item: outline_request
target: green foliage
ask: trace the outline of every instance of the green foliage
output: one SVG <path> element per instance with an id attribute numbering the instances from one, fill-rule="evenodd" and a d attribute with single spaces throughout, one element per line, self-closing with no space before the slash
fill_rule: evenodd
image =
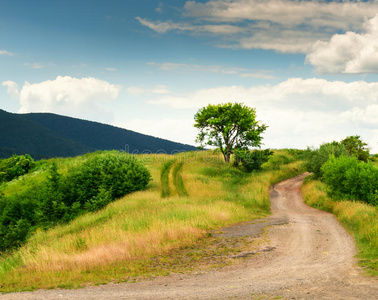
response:
<path id="1" fill-rule="evenodd" d="M 33 159 L 30 155 L 26 154 L 24 155 L 14 155 L 7 159 L 0 161 L 0 183 L 10 181 L 29 172 L 29 171 L 35 167 L 35 163 Z"/>
<path id="2" fill-rule="evenodd" d="M 143 190 L 147 185 L 151 177 L 149 171 L 137 160 L 133 156 L 126 154 L 120 154 L 116 155 L 110 154 L 106 155 L 98 155 L 87 161 L 79 167 L 71 172 L 64 180 L 62 184 L 62 191 L 64 195 L 64 201 L 66 205 L 70 206 L 76 201 L 83 205 L 89 200 L 97 196 L 101 187 L 110 192 L 112 199 L 118 198 L 134 191 Z"/>
<path id="3" fill-rule="evenodd" d="M 36 225 L 37 220 L 36 213 L 36 209 L 38 206 L 38 200 L 35 196 L 38 192 L 40 187 L 36 187 L 20 194 L 6 197 L 0 197 L 0 252 L 17 247 L 25 241 L 32 226 Z"/>
<path id="4" fill-rule="evenodd" d="M 64 176 L 59 173 L 57 164 L 53 162 L 50 167 L 45 181 L 30 187 L 21 193 L 4 196 L 0 196 L 0 252 L 16 248 L 24 242 L 30 233 L 39 227 L 46 229 L 60 223 L 68 221 L 85 212 L 99 210 L 115 199 L 134 191 L 144 189 L 150 180 L 150 173 L 140 162 L 130 155 L 98 154 L 82 164 L 71 169 L 69 175 Z"/>
<path id="5" fill-rule="evenodd" d="M 241 164 L 247 172 L 257 171 L 262 169 L 261 168 L 262 164 L 268 161 L 271 155 L 273 155 L 273 150 L 272 152 L 269 148 L 264 150 L 256 150 L 252 151 L 246 150 L 235 150 L 234 153 L 235 154 L 234 165 L 237 166 Z"/>
<path id="6" fill-rule="evenodd" d="M 85 210 L 89 211 L 91 212 L 96 211 L 104 207 L 113 200 L 112 195 L 111 197 L 111 192 L 107 190 L 105 186 L 100 186 L 98 193 L 98 194 L 93 197 L 87 201 L 84 205 Z"/>
<path id="7" fill-rule="evenodd" d="M 47 182 L 41 191 L 39 196 L 40 200 L 40 221 L 45 224 L 47 228 L 63 220 L 68 210 L 66 206 L 63 201 L 64 196 L 60 189 L 61 174 L 58 172 L 58 168 L 56 163 L 54 162 L 51 167 L 49 171 L 49 175 L 47 178 Z"/>
<path id="8" fill-rule="evenodd" d="M 362 161 L 367 162 L 369 158 L 369 150 L 367 147 L 367 143 L 363 142 L 360 137 L 360 136 L 356 135 L 354 136 L 349 136 L 341 141 L 341 144 L 344 145 L 350 156 L 354 156 L 358 158 L 357 159 Z"/>
<path id="9" fill-rule="evenodd" d="M 326 163 L 331 155 L 338 157 L 343 155 L 348 156 L 349 154 L 344 145 L 338 142 L 334 141 L 330 143 L 325 143 L 320 146 L 319 149 L 312 149 L 308 148 L 305 157 L 305 166 L 308 171 L 313 173 L 314 178 L 321 178 L 323 174 L 321 168 L 324 163 Z"/>
<path id="10" fill-rule="evenodd" d="M 333 156 L 322 167 L 323 177 L 324 181 L 329 187 L 333 194 L 341 198 L 345 198 L 363 201 L 369 204 L 377 206 L 378 204 L 378 168 L 370 163 L 361 162 L 355 156 L 351 157 L 341 156 L 338 159 Z"/>
<path id="11" fill-rule="evenodd" d="M 260 147 L 262 138 L 261 134 L 266 130 L 267 126 L 256 120 L 256 112 L 254 108 L 250 108 L 240 103 L 225 103 L 227 104 L 209 105 L 200 109 L 194 116 L 195 124 L 194 126 L 200 130 L 196 140 L 203 147 L 206 145 L 215 146 L 219 148 L 223 155 L 226 162 L 230 162 L 230 157 L 234 150 L 235 149 L 247 149 L 249 146 L 254 147 Z"/>

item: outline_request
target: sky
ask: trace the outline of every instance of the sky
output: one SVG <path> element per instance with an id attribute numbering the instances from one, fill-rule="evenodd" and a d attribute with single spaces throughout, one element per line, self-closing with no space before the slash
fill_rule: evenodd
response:
<path id="1" fill-rule="evenodd" d="M 13 113 L 48 112 L 96 121 L 179 142 L 194 145 L 197 131 L 194 127 L 194 114 L 202 107 L 212 104 L 239 102 L 256 109 L 257 119 L 269 127 L 263 135 L 263 148 L 291 148 L 304 149 L 308 146 L 318 147 L 322 143 L 341 140 L 348 136 L 359 135 L 369 146 L 372 153 L 378 153 L 378 1 L 364 1 L 236 0 L 207 0 L 195 1 L 173 0 L 60 0 L 0 0 L 0 108 Z"/>

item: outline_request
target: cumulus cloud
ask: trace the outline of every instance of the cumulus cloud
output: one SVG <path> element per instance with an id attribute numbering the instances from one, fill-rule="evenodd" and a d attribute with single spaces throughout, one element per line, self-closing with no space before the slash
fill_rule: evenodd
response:
<path id="1" fill-rule="evenodd" d="M 378 9 L 378 1 L 337 1 L 333 2 L 323 1 L 271 0 L 238 0 L 234 1 L 224 0 L 211 0 L 206 2 L 192 1 L 187 1 L 182 9 L 184 21 L 151 21 L 140 17 L 136 18 L 141 24 L 148 27 L 158 33 L 163 34 L 172 31 L 197 35 L 204 34 L 211 34 L 219 39 L 214 43 L 217 47 L 251 49 L 268 49 L 286 53 L 307 53 L 316 41 L 330 38 L 336 32 L 351 30 L 359 30 L 364 19 L 373 17 Z"/>
<path id="2" fill-rule="evenodd" d="M 1 85 L 7 87 L 7 92 L 12 98 L 17 99 L 18 99 L 19 95 L 19 89 L 18 84 L 12 81 L 4 81 Z"/>
<path id="3" fill-rule="evenodd" d="M 353 121 L 351 122 L 357 123 L 361 122 L 367 125 L 371 125 L 373 128 L 377 128 L 378 124 L 378 104 L 372 104 L 374 105 L 369 105 L 364 108 L 356 107 L 348 111 L 341 113 L 341 117 L 348 121 Z"/>
<path id="4" fill-rule="evenodd" d="M 316 71 L 324 73 L 367 73 L 378 72 L 378 13 L 375 17 L 365 22 L 364 26 L 365 32 L 360 34 L 358 33 L 349 31 L 344 34 L 339 34 L 335 35 L 328 41 L 319 41 L 314 44 L 312 50 L 307 56 L 307 61 L 316 67 Z"/>
<path id="5" fill-rule="evenodd" d="M 149 98 L 149 102 L 158 105 L 166 105 L 178 109 L 195 110 L 210 103 L 215 104 L 229 102 L 242 102 L 251 107 L 256 107 L 258 118 L 269 126 L 265 136 L 264 141 L 266 147 L 293 147 L 304 148 L 309 145 L 317 146 L 321 143 L 334 140 L 340 140 L 349 135 L 361 135 L 364 140 L 369 141 L 374 139 L 374 131 L 377 127 L 378 103 L 378 83 L 368 83 L 364 81 L 357 81 L 349 83 L 315 78 L 310 79 L 292 78 L 275 85 L 261 85 L 248 88 L 243 86 L 226 86 L 208 89 L 201 89 L 185 94 L 179 94 L 173 93 Z M 378 140 L 371 146 L 373 151 L 378 152 Z"/>
<path id="6" fill-rule="evenodd" d="M 378 83 L 369 83 L 362 81 L 347 83 L 340 81 L 328 81 L 324 79 L 315 78 L 309 79 L 295 78 L 291 78 L 281 83 L 273 86 L 267 85 L 256 86 L 249 88 L 242 86 L 229 86 L 206 89 L 201 89 L 188 94 L 179 95 L 171 93 L 172 94 L 150 100 L 150 103 L 167 105 L 177 108 L 198 108 L 209 103 L 215 104 L 233 101 L 242 101 L 249 105 L 258 105 L 267 109 L 280 107 L 300 108 L 304 110 L 317 109 L 315 110 L 334 111 L 342 107 L 347 108 L 353 107 L 357 103 L 364 105 L 375 104 L 378 100 Z"/>
<path id="7" fill-rule="evenodd" d="M 17 97 L 21 105 L 19 113 L 36 112 L 50 112 L 77 117 L 82 117 L 104 120 L 109 120 L 110 112 L 101 104 L 116 98 L 120 91 L 120 86 L 111 84 L 105 81 L 90 77 L 80 79 L 67 76 L 59 76 L 54 80 L 50 80 L 39 83 L 33 83 L 26 82 L 18 92 L 17 83 L 10 81 L 6 81 L 2 84 L 7 87 L 8 93 Z"/>

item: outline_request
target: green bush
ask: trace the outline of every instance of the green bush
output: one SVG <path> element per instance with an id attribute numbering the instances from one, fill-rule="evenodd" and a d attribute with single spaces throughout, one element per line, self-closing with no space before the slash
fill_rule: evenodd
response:
<path id="1" fill-rule="evenodd" d="M 322 168 L 321 170 L 322 165 L 326 163 L 331 155 L 338 157 L 343 155 L 348 156 L 349 154 L 344 145 L 338 142 L 334 141 L 330 143 L 325 143 L 320 146 L 319 149 L 312 149 L 308 148 L 307 153 L 305 157 L 305 166 L 308 172 L 312 172 L 315 179 L 323 177 Z"/>
<path id="2" fill-rule="evenodd" d="M 246 150 L 235 150 L 234 153 L 235 156 L 234 161 L 234 165 L 237 166 L 241 163 L 241 164 L 247 172 L 251 172 L 261 170 L 261 168 L 262 164 L 268 161 L 270 156 L 273 155 L 273 150 L 272 152 L 269 148 L 264 150 L 256 150 L 252 151 Z"/>
<path id="3" fill-rule="evenodd" d="M 151 177 L 149 171 L 137 160 L 132 156 L 125 154 L 107 154 L 96 156 L 89 160 L 79 167 L 71 172 L 64 180 L 62 184 L 62 192 L 64 195 L 64 201 L 67 206 L 71 206 L 74 202 L 78 202 L 82 205 L 99 194 L 101 187 L 110 192 L 111 198 L 115 199 L 137 190 L 143 190 L 147 185 Z"/>
<path id="4" fill-rule="evenodd" d="M 35 167 L 35 163 L 33 159 L 30 155 L 26 154 L 27 155 L 14 155 L 11 157 L 7 159 L 2 160 L 0 163 L 0 183 L 10 181 L 29 172 L 29 171 Z"/>
<path id="5" fill-rule="evenodd" d="M 333 194 L 341 198 L 345 198 L 362 201 L 374 205 L 378 205 L 378 168 L 371 164 L 360 161 L 355 157 L 340 156 L 338 159 L 333 156 L 322 166 L 323 178 L 324 182 L 328 185 Z"/>
<path id="6" fill-rule="evenodd" d="M 6 197 L 0 194 L 0 253 L 19 246 L 24 243 L 31 232 L 38 228 L 49 228 L 59 223 L 68 221 L 80 214 L 89 211 L 94 211 L 102 208 L 115 199 L 131 192 L 144 189 L 150 180 L 150 173 L 140 162 L 130 155 L 105 154 L 96 156 L 74 169 L 66 176 L 60 175 L 56 162 L 51 165 L 46 181 L 39 184 L 35 184 L 21 193 L 11 195 Z"/>
<path id="7" fill-rule="evenodd" d="M 38 207 L 38 202 L 35 196 L 38 192 L 38 188 L 31 189 L 18 195 L 14 195 L 6 197 L 0 197 L 0 252 L 17 247 L 25 241 L 32 226 L 36 226 L 36 210 Z"/>

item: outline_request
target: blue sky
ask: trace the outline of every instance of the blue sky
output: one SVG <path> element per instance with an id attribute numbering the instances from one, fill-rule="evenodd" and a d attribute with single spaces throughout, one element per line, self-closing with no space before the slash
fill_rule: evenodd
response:
<path id="1" fill-rule="evenodd" d="M 97 121 L 180 142 L 194 144 L 196 133 L 193 123 L 193 116 L 198 109 L 210 103 L 241 102 L 256 108 L 258 118 L 269 126 L 264 136 L 264 147 L 277 148 L 302 148 L 358 134 L 367 142 L 373 152 L 378 152 L 378 1 L 372 1 L 211 0 L 193 1 L 170 0 L 86 1 L 33 1 L 1 0 L 0 8 L 0 108 L 12 112 L 50 112 Z"/>

